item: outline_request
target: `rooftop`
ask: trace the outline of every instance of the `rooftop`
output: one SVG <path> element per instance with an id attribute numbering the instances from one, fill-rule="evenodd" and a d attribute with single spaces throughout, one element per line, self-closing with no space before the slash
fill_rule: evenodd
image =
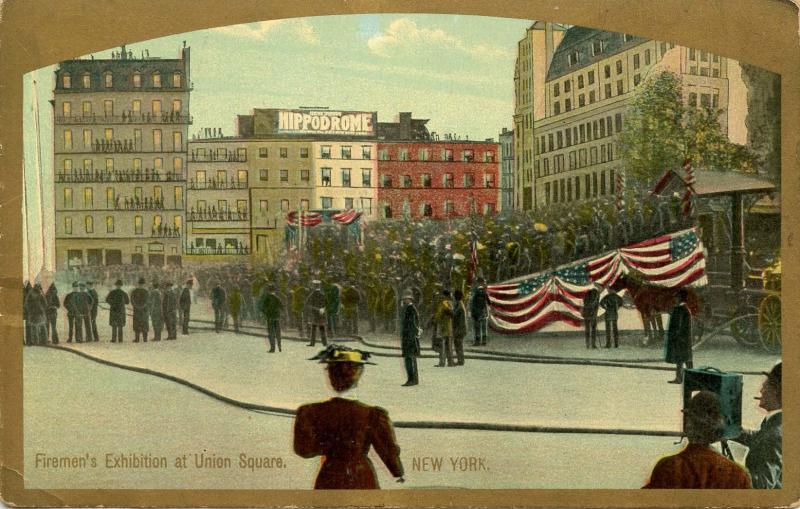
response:
<path id="1" fill-rule="evenodd" d="M 624 41 L 625 34 L 578 26 L 574 26 L 566 31 L 564 37 L 556 49 L 545 81 L 551 81 L 576 70 L 619 53 L 649 40 L 643 37 L 628 35 L 628 40 Z M 596 41 L 601 41 L 602 49 L 598 54 L 593 54 L 592 45 Z M 574 51 L 578 51 L 578 62 L 570 66 L 569 57 Z"/>

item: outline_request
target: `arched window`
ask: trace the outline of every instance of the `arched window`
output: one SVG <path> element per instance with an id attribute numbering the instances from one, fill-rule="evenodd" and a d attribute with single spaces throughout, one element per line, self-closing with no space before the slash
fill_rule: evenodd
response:
<path id="1" fill-rule="evenodd" d="M 113 76 L 111 72 L 108 71 L 104 73 L 104 83 L 106 88 L 112 88 L 113 86 Z"/>
<path id="2" fill-rule="evenodd" d="M 160 88 L 161 86 L 161 76 L 159 72 L 154 72 L 152 75 L 152 84 L 154 88 Z"/>
<path id="3" fill-rule="evenodd" d="M 68 73 L 66 73 L 62 75 L 62 87 L 65 89 L 70 89 L 71 87 L 71 75 Z"/>
<path id="4" fill-rule="evenodd" d="M 179 88 L 183 85 L 181 85 L 182 81 L 182 76 L 180 72 L 174 72 L 173 75 L 172 79 L 173 83 L 173 87 L 178 88 Z"/>
<path id="5" fill-rule="evenodd" d="M 136 88 L 141 88 L 141 73 L 138 72 L 134 72 L 133 77 L 133 87 Z"/>
<path id="6" fill-rule="evenodd" d="M 91 78 L 89 73 L 83 73 L 82 76 L 82 87 L 85 88 L 90 88 L 91 86 Z"/>

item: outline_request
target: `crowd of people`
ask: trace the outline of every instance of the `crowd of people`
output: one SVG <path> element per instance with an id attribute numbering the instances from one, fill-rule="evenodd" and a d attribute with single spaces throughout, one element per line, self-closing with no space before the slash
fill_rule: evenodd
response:
<path id="1" fill-rule="evenodd" d="M 165 172 L 147 167 L 142 170 L 141 168 L 133 169 L 118 169 L 113 170 L 107 169 L 78 169 L 74 168 L 68 171 L 66 170 L 58 172 L 56 176 L 58 182 L 75 182 L 79 183 L 88 182 L 142 182 L 177 181 L 182 179 L 182 173 L 169 170 Z"/>

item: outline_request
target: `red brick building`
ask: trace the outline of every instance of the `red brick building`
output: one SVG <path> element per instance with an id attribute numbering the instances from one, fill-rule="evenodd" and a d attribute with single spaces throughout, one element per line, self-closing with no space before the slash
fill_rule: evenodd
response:
<path id="1" fill-rule="evenodd" d="M 426 140 L 404 141 L 378 141 L 378 183 L 377 194 L 378 212 L 381 217 L 403 217 L 405 209 L 412 218 L 430 217 L 440 218 L 467 216 L 473 206 L 478 214 L 493 214 L 498 210 L 499 196 L 499 144 L 489 141 L 484 142 L 468 141 L 432 141 Z"/>

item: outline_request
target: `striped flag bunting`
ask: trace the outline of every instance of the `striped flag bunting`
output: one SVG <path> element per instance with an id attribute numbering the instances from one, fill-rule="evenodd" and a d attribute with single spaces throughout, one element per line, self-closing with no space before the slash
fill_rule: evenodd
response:
<path id="1" fill-rule="evenodd" d="M 610 286 L 622 275 L 634 272 L 647 284 L 660 287 L 675 288 L 686 286 L 703 286 L 707 284 L 703 246 L 694 229 L 688 229 L 633 244 L 620 249 L 545 272 L 532 274 L 511 282 L 495 284 L 488 287 L 490 303 L 490 327 L 499 333 L 517 334 L 537 331 L 551 323 L 560 322 L 576 327 L 582 324 L 581 312 L 583 297 L 595 284 L 604 287 Z"/>
<path id="2" fill-rule="evenodd" d="M 307 227 L 312 227 L 317 225 L 322 222 L 322 214 L 315 212 L 302 212 L 302 226 Z M 292 211 L 287 215 L 286 219 L 286 223 L 291 226 L 297 226 L 299 223 L 298 217 L 299 215 L 297 211 Z"/>
<path id="3" fill-rule="evenodd" d="M 338 222 L 342 224 L 348 225 L 359 219 L 363 213 L 350 209 L 348 210 L 342 211 L 331 215 L 331 219 Z"/>

